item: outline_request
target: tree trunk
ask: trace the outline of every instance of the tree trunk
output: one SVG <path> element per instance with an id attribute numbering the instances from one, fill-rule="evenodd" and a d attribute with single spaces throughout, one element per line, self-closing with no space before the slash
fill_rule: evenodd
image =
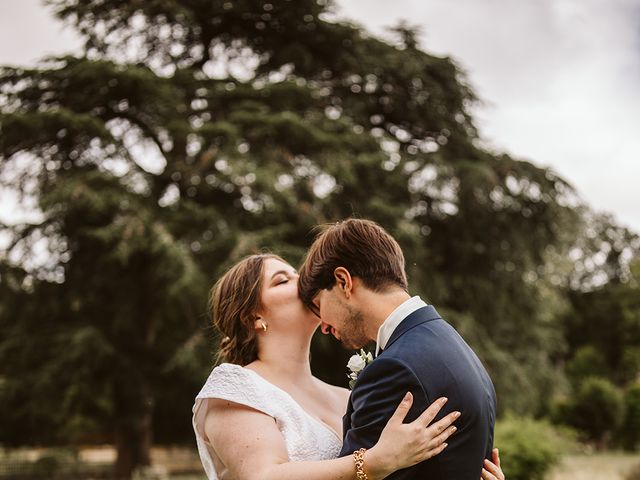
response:
<path id="1" fill-rule="evenodd" d="M 114 474 L 115 480 L 130 480 L 136 468 L 151 465 L 152 426 L 153 404 L 153 399 L 149 389 L 144 385 L 129 386 L 130 389 L 121 400 L 128 399 L 129 401 L 119 402 L 119 412 L 115 427 L 115 438 L 117 454 Z M 137 398 L 132 398 L 133 393 Z"/>
<path id="2" fill-rule="evenodd" d="M 152 389 L 147 379 L 152 367 L 147 363 L 151 355 L 151 348 L 154 342 L 157 322 L 157 306 L 153 289 L 154 281 L 152 265 L 154 265 L 153 259 L 142 256 L 135 265 L 135 270 L 142 280 L 137 299 L 139 335 L 135 338 L 142 342 L 132 347 L 133 356 L 136 360 L 136 369 L 125 368 L 117 382 L 116 403 L 117 420 L 115 434 L 117 454 L 115 474 L 117 480 L 129 480 L 137 467 L 151 466 L 152 425 L 154 401 Z"/>

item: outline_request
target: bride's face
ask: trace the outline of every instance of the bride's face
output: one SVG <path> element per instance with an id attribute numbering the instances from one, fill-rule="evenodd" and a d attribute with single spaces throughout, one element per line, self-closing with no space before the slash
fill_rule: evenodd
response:
<path id="1" fill-rule="evenodd" d="M 312 312 L 305 307 L 298 295 L 298 275 L 296 270 L 290 265 L 274 258 L 270 258 L 265 261 L 263 269 L 262 287 L 261 298 L 263 310 L 260 314 L 269 326 L 291 328 L 306 326 L 319 325 L 319 320 Z"/>

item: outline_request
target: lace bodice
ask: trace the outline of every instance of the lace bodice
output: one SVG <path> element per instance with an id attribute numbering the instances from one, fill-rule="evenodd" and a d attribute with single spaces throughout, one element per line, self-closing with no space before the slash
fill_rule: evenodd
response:
<path id="1" fill-rule="evenodd" d="M 214 450 L 205 442 L 204 423 L 209 398 L 222 399 L 243 405 L 265 413 L 275 419 L 276 423 L 284 438 L 290 461 L 335 459 L 341 450 L 342 441 L 332 429 L 309 414 L 286 392 L 267 381 L 254 371 L 232 364 L 221 364 L 213 370 L 197 397 L 193 409 L 193 423 L 198 449 L 203 466 L 209 479 L 216 480 L 221 476 L 221 472 L 216 472 L 213 460 Z"/>

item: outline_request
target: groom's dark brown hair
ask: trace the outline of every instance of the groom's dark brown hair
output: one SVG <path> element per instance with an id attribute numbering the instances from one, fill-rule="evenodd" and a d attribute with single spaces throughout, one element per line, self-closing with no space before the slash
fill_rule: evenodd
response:
<path id="1" fill-rule="evenodd" d="M 359 278 L 366 287 L 379 293 L 394 285 L 408 290 L 404 256 L 398 242 L 379 225 L 373 221 L 361 219 L 348 219 L 340 222 L 323 226 L 308 252 L 305 260 L 299 271 L 299 296 L 306 305 L 313 310 L 313 299 L 321 289 L 331 289 L 335 283 L 334 270 L 339 267 L 347 268 L 351 276 Z"/>

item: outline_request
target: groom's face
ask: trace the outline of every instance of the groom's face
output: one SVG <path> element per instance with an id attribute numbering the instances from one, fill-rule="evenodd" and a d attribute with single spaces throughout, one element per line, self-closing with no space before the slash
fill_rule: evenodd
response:
<path id="1" fill-rule="evenodd" d="M 359 310 L 346 299 L 338 286 L 335 286 L 327 290 L 321 290 L 314 299 L 314 309 L 321 320 L 321 329 L 324 334 L 331 334 L 343 344 L 347 349 L 357 349 L 362 347 L 368 343 L 368 339 L 365 333 L 364 324 L 364 316 Z"/>

